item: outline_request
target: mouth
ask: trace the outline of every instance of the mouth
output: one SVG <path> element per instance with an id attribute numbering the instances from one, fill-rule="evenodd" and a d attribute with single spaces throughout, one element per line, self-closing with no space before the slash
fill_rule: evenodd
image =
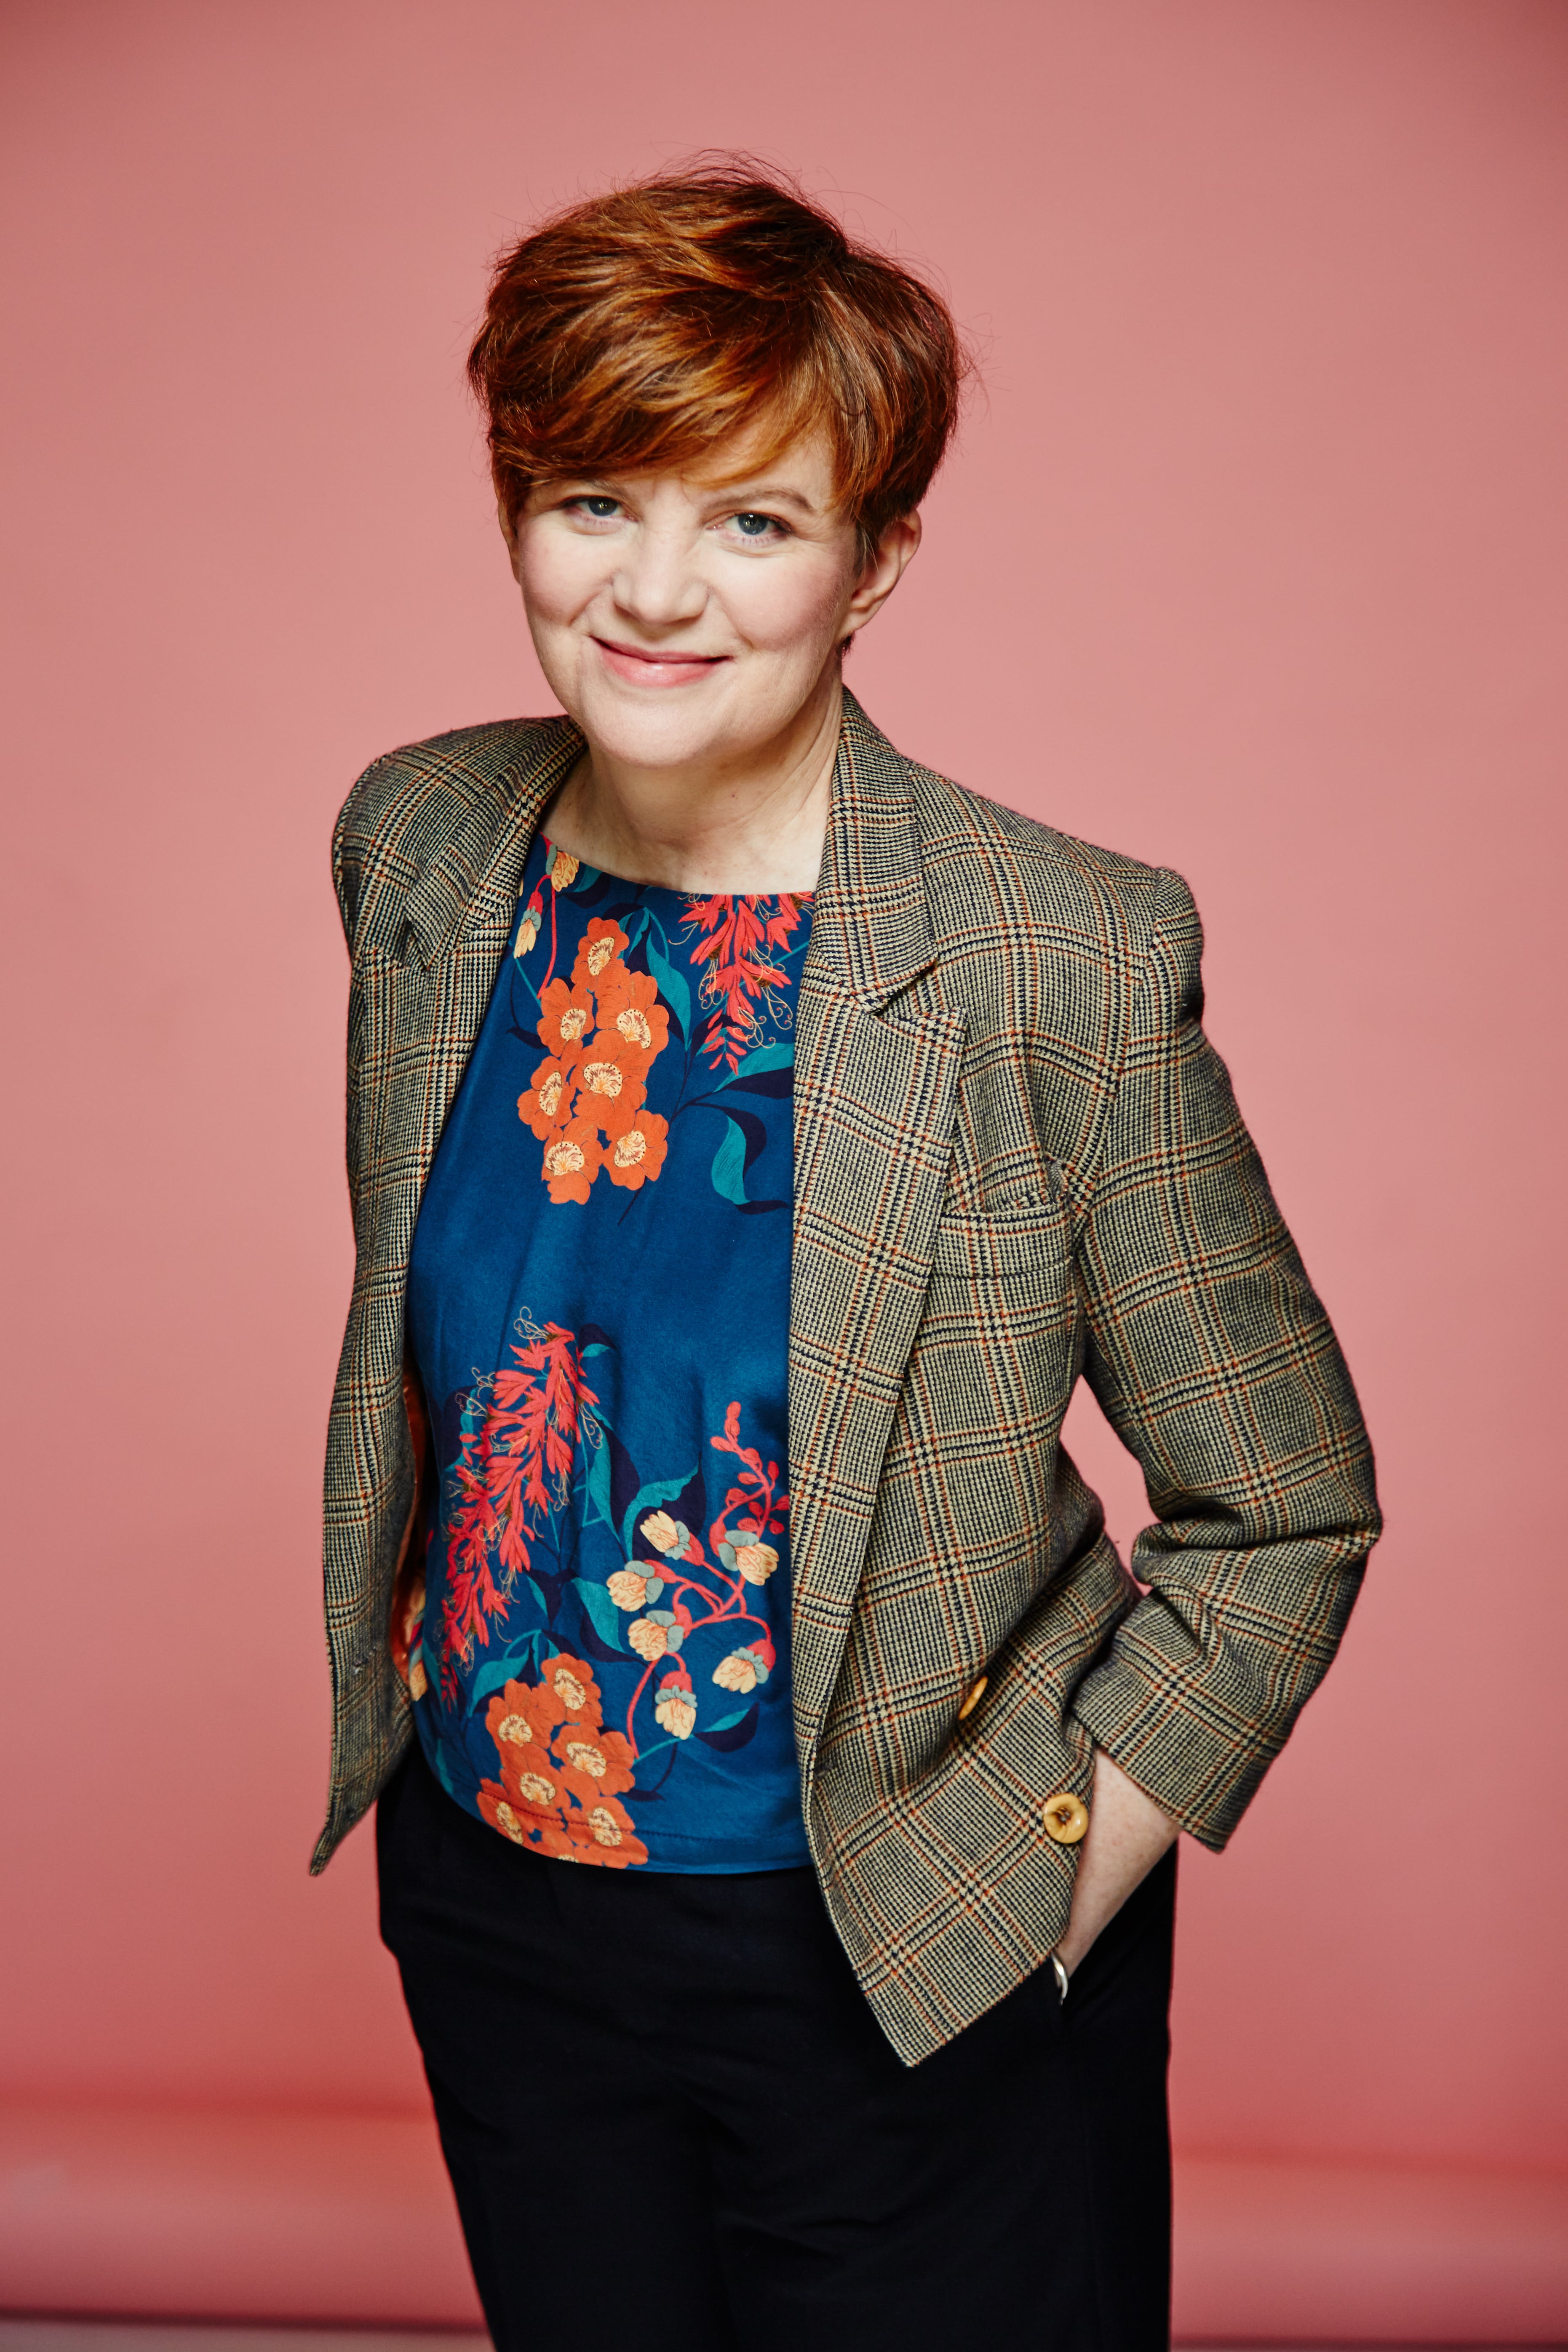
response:
<path id="1" fill-rule="evenodd" d="M 592 640 L 598 647 L 606 666 L 615 676 L 634 686 L 658 688 L 681 686 L 700 681 L 730 658 L 725 655 L 711 656 L 673 648 L 645 648 L 596 636 Z"/>

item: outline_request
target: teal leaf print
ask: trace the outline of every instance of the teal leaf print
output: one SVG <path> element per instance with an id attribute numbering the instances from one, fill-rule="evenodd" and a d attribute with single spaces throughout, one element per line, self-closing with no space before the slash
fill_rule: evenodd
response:
<path id="1" fill-rule="evenodd" d="M 621 1637 L 621 1614 L 605 1584 L 594 1582 L 585 1579 L 574 1579 L 571 1588 L 579 1598 L 595 1630 L 605 1643 L 616 1651 L 624 1653 L 625 1645 Z"/>
<path id="2" fill-rule="evenodd" d="M 729 1083 L 763 1072 L 793 1069 L 795 1055 L 794 1039 L 787 1039 L 761 1047 L 746 1055 L 739 1061 Z"/>
<path id="3" fill-rule="evenodd" d="M 510 1680 L 521 1678 L 524 1669 L 537 1648 L 537 1640 L 531 1637 L 521 1651 L 514 1651 L 506 1657 L 488 1663 L 474 1675 L 469 1685 L 470 1706 L 486 1698 Z"/>
<path id="4" fill-rule="evenodd" d="M 738 1206 L 746 1205 L 744 1177 L 747 1156 L 747 1138 L 739 1125 L 727 1119 L 725 1137 L 714 1157 L 711 1169 L 711 1179 L 714 1188 L 721 1196 Z"/>
<path id="5" fill-rule="evenodd" d="M 684 1041 L 689 1039 L 691 1013 L 689 987 L 685 978 L 668 960 L 656 944 L 650 929 L 646 945 L 646 951 L 649 971 L 678 1023 Z"/>

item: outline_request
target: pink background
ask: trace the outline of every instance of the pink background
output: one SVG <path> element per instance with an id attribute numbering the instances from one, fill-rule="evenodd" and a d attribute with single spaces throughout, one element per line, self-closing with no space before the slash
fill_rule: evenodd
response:
<path id="1" fill-rule="evenodd" d="M 4 1829 L 7 1903 L 0 2085 L 38 2105 L 418 2116 L 424 2090 L 374 1917 L 366 1834 L 315 1885 L 304 1874 L 325 1785 L 328 1692 L 318 1613 L 318 1460 L 351 1264 L 341 1163 L 343 960 L 326 871 L 329 823 L 356 771 L 391 743 L 547 703 L 507 575 L 459 369 L 492 249 L 540 210 L 707 143 L 740 143 L 792 165 L 868 234 L 934 268 L 981 353 L 986 384 L 929 508 L 925 552 L 851 665 L 853 686 L 900 747 L 1006 803 L 1187 875 L 1209 926 L 1210 1023 L 1358 1380 L 1380 1455 L 1390 1527 L 1342 1660 L 1225 1859 L 1184 1855 L 1174 2084 L 1181 2147 L 1231 2161 L 1543 2173 L 1568 2171 L 1560 1521 L 1561 898 L 1568 496 L 1568 11 L 1552 0 L 996 0 L 545 5 L 528 0 L 11 2 L 3 37 L 7 297 L 0 355 L 16 423 L 3 591 L 19 667 L 6 696 L 9 1347 Z M 1125 1535 L 1138 1520 L 1138 1482 L 1089 1407 L 1074 1428 Z"/>

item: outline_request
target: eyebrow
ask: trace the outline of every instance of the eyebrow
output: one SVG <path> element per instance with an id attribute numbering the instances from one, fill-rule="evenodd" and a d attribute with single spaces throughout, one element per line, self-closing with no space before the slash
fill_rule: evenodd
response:
<path id="1" fill-rule="evenodd" d="M 796 489 L 789 489 L 781 482 L 715 482 L 715 490 L 733 499 L 742 514 L 750 502 L 759 506 L 795 506 L 804 516 L 820 514 L 820 508 Z M 742 491 L 750 491 L 750 499 L 742 496 Z"/>
<path id="2" fill-rule="evenodd" d="M 746 500 L 740 496 L 742 491 L 750 490 L 753 500 L 759 504 L 787 504 L 808 515 L 816 516 L 819 510 L 814 502 L 802 494 L 784 486 L 770 486 L 764 482 L 754 486 L 742 482 L 737 485 L 721 484 L 714 486 L 727 496 L 733 492 L 738 506 L 745 511 Z"/>
<path id="3" fill-rule="evenodd" d="M 749 492 L 751 504 L 785 504 L 810 517 L 816 518 L 826 511 L 805 495 L 784 485 L 771 485 L 764 479 L 750 483 L 743 478 L 736 482 L 719 482 L 709 485 L 712 496 L 733 499 L 737 510 L 747 511 Z M 606 495 L 615 483 L 625 478 L 620 469 L 606 469 L 602 472 L 566 473 L 554 478 L 561 488 L 573 482 L 603 482 L 606 487 Z"/>

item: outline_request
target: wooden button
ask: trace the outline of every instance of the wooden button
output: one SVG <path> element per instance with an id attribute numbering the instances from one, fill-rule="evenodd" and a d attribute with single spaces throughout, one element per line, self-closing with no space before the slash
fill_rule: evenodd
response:
<path id="1" fill-rule="evenodd" d="M 1044 1818 L 1047 1832 L 1053 1841 L 1064 1844 L 1076 1844 L 1085 1836 L 1089 1825 L 1089 1810 L 1071 1791 L 1061 1791 L 1052 1796 L 1047 1802 Z"/>
<path id="2" fill-rule="evenodd" d="M 958 1711 L 958 1719 L 962 1721 L 968 1717 L 977 1706 L 986 1689 L 988 1678 L 983 1675 L 976 1679 L 964 1696 Z"/>

